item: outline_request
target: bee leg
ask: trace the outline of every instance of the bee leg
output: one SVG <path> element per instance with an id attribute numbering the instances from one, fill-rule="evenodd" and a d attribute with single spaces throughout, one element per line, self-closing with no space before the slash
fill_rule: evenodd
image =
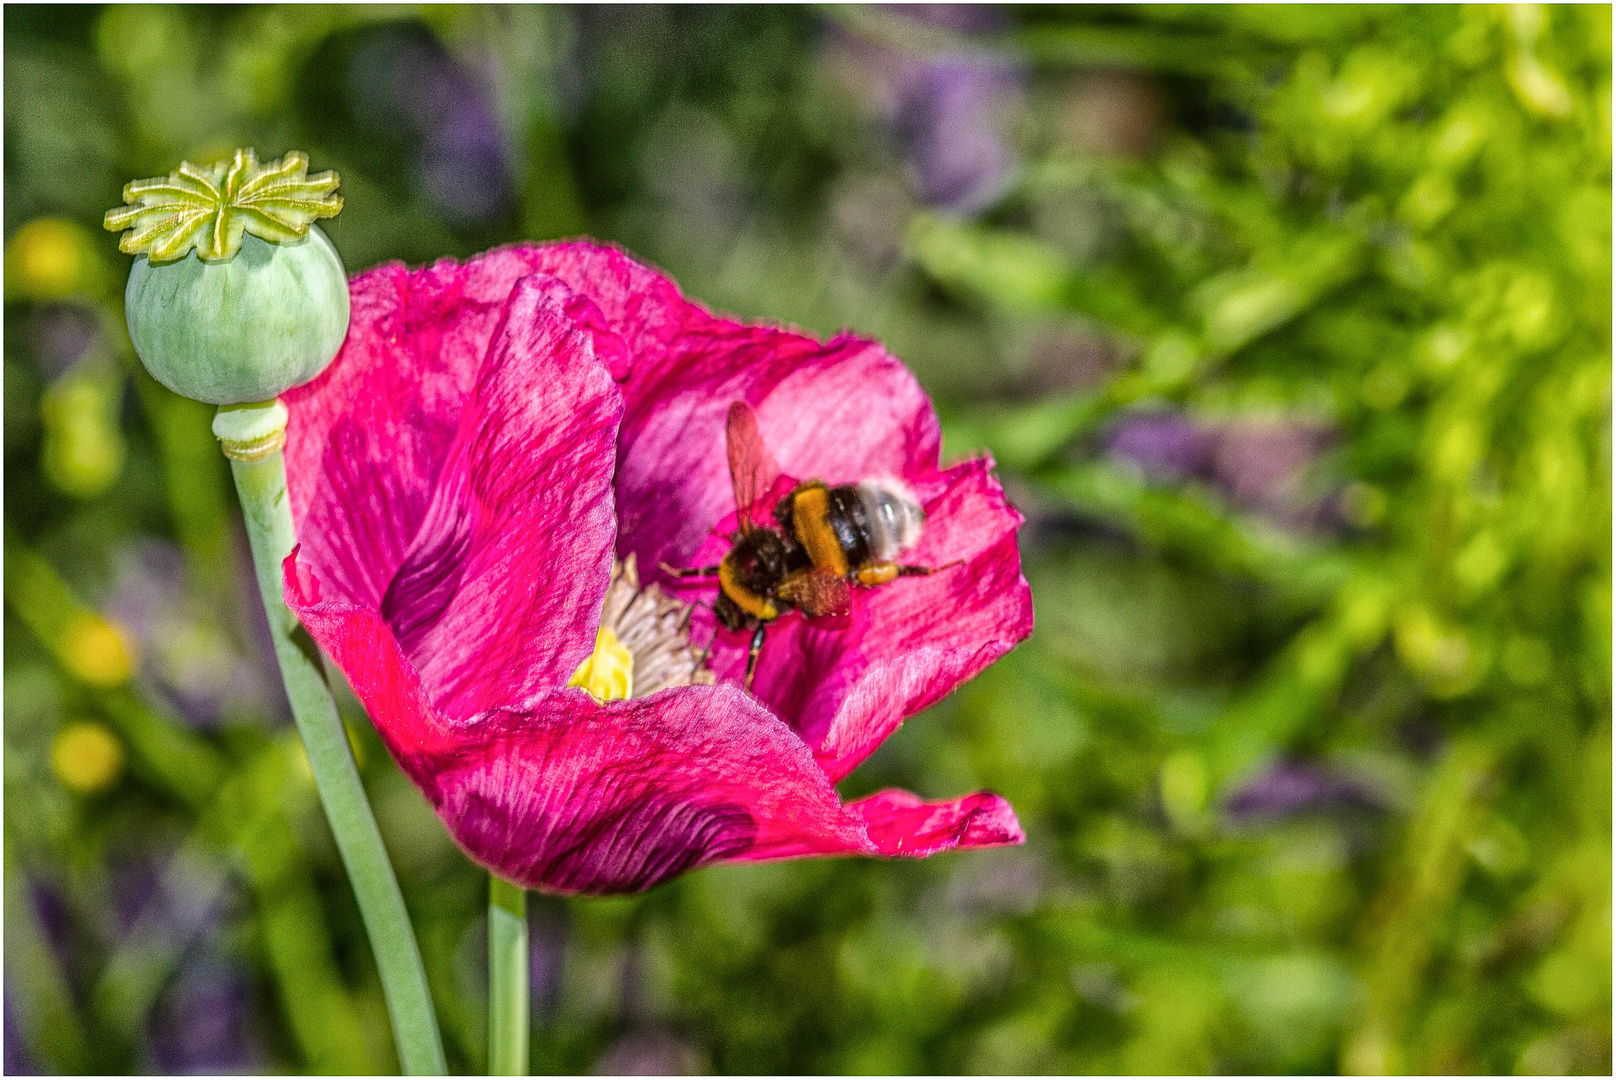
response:
<path id="1" fill-rule="evenodd" d="M 756 665 L 765 637 L 767 623 L 761 621 L 755 630 L 750 643 L 748 658 L 744 681 L 744 689 L 750 693 Z"/>
<path id="2" fill-rule="evenodd" d="M 898 565 L 896 576 L 924 576 L 943 571 L 962 564 L 964 560 L 956 560 L 939 567 L 929 567 L 910 565 Z"/>
<path id="3" fill-rule="evenodd" d="M 699 599 L 684 601 L 686 609 L 679 623 L 679 630 L 684 631 L 688 630 L 694 610 L 698 608 L 705 609 L 716 616 L 715 606 Z"/>
<path id="4" fill-rule="evenodd" d="M 929 567 L 888 562 L 867 563 L 859 568 L 856 573 L 857 583 L 862 586 L 871 587 L 889 582 L 899 577 L 925 576 L 957 566 L 964 560 L 957 560 L 940 567 Z"/>
<path id="5" fill-rule="evenodd" d="M 693 671 L 698 670 L 705 665 L 710 657 L 718 637 L 718 633 L 716 627 L 713 635 L 693 665 Z"/>
<path id="6" fill-rule="evenodd" d="M 719 573 L 720 566 L 681 568 L 672 567 L 662 561 L 659 566 L 662 571 L 676 578 L 707 577 L 716 577 Z"/>
<path id="7" fill-rule="evenodd" d="M 855 577 L 858 584 L 865 587 L 871 587 L 889 582 L 898 576 L 901 568 L 896 564 L 890 562 L 878 563 L 866 563 L 857 569 Z"/>

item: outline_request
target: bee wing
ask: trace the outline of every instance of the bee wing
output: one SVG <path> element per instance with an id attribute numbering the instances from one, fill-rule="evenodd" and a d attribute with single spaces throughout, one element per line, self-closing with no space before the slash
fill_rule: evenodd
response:
<path id="1" fill-rule="evenodd" d="M 730 404 L 726 429 L 727 449 L 740 526 L 743 532 L 749 531 L 755 524 L 754 514 L 755 504 L 769 494 L 780 474 L 778 466 L 764 445 L 754 412 L 743 401 Z"/>
<path id="2" fill-rule="evenodd" d="M 780 584 L 776 592 L 780 598 L 797 607 L 810 617 L 838 616 L 847 614 L 851 609 L 851 590 L 846 580 L 826 566 L 791 575 Z"/>

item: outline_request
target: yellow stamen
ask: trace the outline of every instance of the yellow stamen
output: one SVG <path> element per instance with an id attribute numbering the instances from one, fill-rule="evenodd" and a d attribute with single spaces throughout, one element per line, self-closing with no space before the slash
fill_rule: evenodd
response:
<path id="1" fill-rule="evenodd" d="M 598 703 L 631 698 L 633 689 L 634 655 L 619 642 L 614 632 L 609 628 L 601 627 L 598 632 L 594 651 L 579 667 L 567 686 L 585 689 Z"/>

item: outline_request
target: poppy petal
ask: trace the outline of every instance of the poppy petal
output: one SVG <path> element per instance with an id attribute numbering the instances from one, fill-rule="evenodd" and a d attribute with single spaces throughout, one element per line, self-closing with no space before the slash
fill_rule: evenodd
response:
<path id="1" fill-rule="evenodd" d="M 394 262 L 356 276 L 350 281 L 351 315 L 349 331 L 340 354 L 318 378 L 283 395 L 290 412 L 285 452 L 292 512 L 304 545 L 304 559 L 318 566 L 327 586 L 367 603 L 379 603 L 423 519 L 466 398 L 475 382 L 490 340 L 517 279 L 533 273 L 532 258 L 522 250 L 505 249 L 462 264 L 448 259 L 413 272 Z"/>
<path id="2" fill-rule="evenodd" d="M 379 608 L 441 711 L 463 717 L 496 706 L 518 706 L 547 687 L 562 686 L 591 650 L 609 577 L 615 525 L 611 478 L 620 399 L 608 373 L 593 357 L 590 341 L 551 300 L 542 280 L 529 277 L 517 283 L 492 338 L 476 385 L 466 402 L 428 510 Z"/>
<path id="3" fill-rule="evenodd" d="M 844 852 L 877 853 L 859 816 L 848 813 L 800 740 L 756 701 L 734 687 L 685 687 L 638 699 L 598 705 L 580 690 L 562 689 L 542 695 L 524 710 L 499 709 L 459 722 L 438 713 L 380 614 L 354 604 L 324 598 L 317 578 L 299 563 L 296 552 L 286 562 L 286 592 L 296 614 L 349 679 L 397 761 L 427 796 L 458 843 L 478 861 L 521 885 L 561 892 L 597 894 L 641 890 L 687 869 L 724 859 Z"/>
<path id="4" fill-rule="evenodd" d="M 864 820 L 870 839 L 884 855 L 922 857 L 946 850 L 1023 844 L 1025 835 L 1009 802 L 992 792 L 982 792 L 943 802 L 926 802 L 911 793 L 891 788 L 848 804 L 846 809 Z"/>
<path id="5" fill-rule="evenodd" d="M 635 553 L 643 567 L 716 564 L 728 546 L 724 525 L 735 513 L 724 439 L 730 401 L 752 405 L 767 448 L 787 474 L 841 484 L 883 474 L 903 478 L 927 506 L 928 520 L 919 545 L 904 560 L 939 567 L 958 559 L 964 564 L 926 578 L 908 578 L 862 594 L 859 617 L 835 625 L 792 617 L 771 625 L 754 692 L 802 734 L 834 781 L 847 774 L 902 722 L 996 660 L 1032 630 L 1030 591 L 1020 572 L 1015 533 L 1021 522 L 984 459 L 939 471 L 939 424 L 925 394 L 908 370 L 878 344 L 844 334 L 823 345 L 800 333 L 725 320 L 681 296 L 671 281 L 614 250 L 570 243 L 542 249 L 543 268 L 592 298 L 635 355 L 626 381 L 617 478 L 620 556 Z M 716 641 L 711 665 L 721 676 L 740 681 L 747 636 L 720 634 L 705 615 L 694 622 Z M 689 582 L 664 581 L 685 596 L 696 596 Z"/>

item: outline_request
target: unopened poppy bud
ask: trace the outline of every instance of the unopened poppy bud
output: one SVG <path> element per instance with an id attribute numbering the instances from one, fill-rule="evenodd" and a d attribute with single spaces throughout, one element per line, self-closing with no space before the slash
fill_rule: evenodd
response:
<path id="1" fill-rule="evenodd" d="M 252 150 L 237 150 L 232 157 L 205 168 L 186 163 L 168 177 L 130 182 L 124 189 L 125 206 L 108 212 L 104 224 L 110 231 L 125 231 L 119 249 L 136 256 L 124 297 L 130 337 L 145 367 L 160 383 L 185 396 L 216 405 L 266 401 L 319 375 L 335 356 L 346 335 L 350 311 L 346 274 L 339 255 L 314 220 L 335 215 L 342 205 L 333 171 L 306 177 L 307 157 L 297 151 L 261 166 Z"/>

